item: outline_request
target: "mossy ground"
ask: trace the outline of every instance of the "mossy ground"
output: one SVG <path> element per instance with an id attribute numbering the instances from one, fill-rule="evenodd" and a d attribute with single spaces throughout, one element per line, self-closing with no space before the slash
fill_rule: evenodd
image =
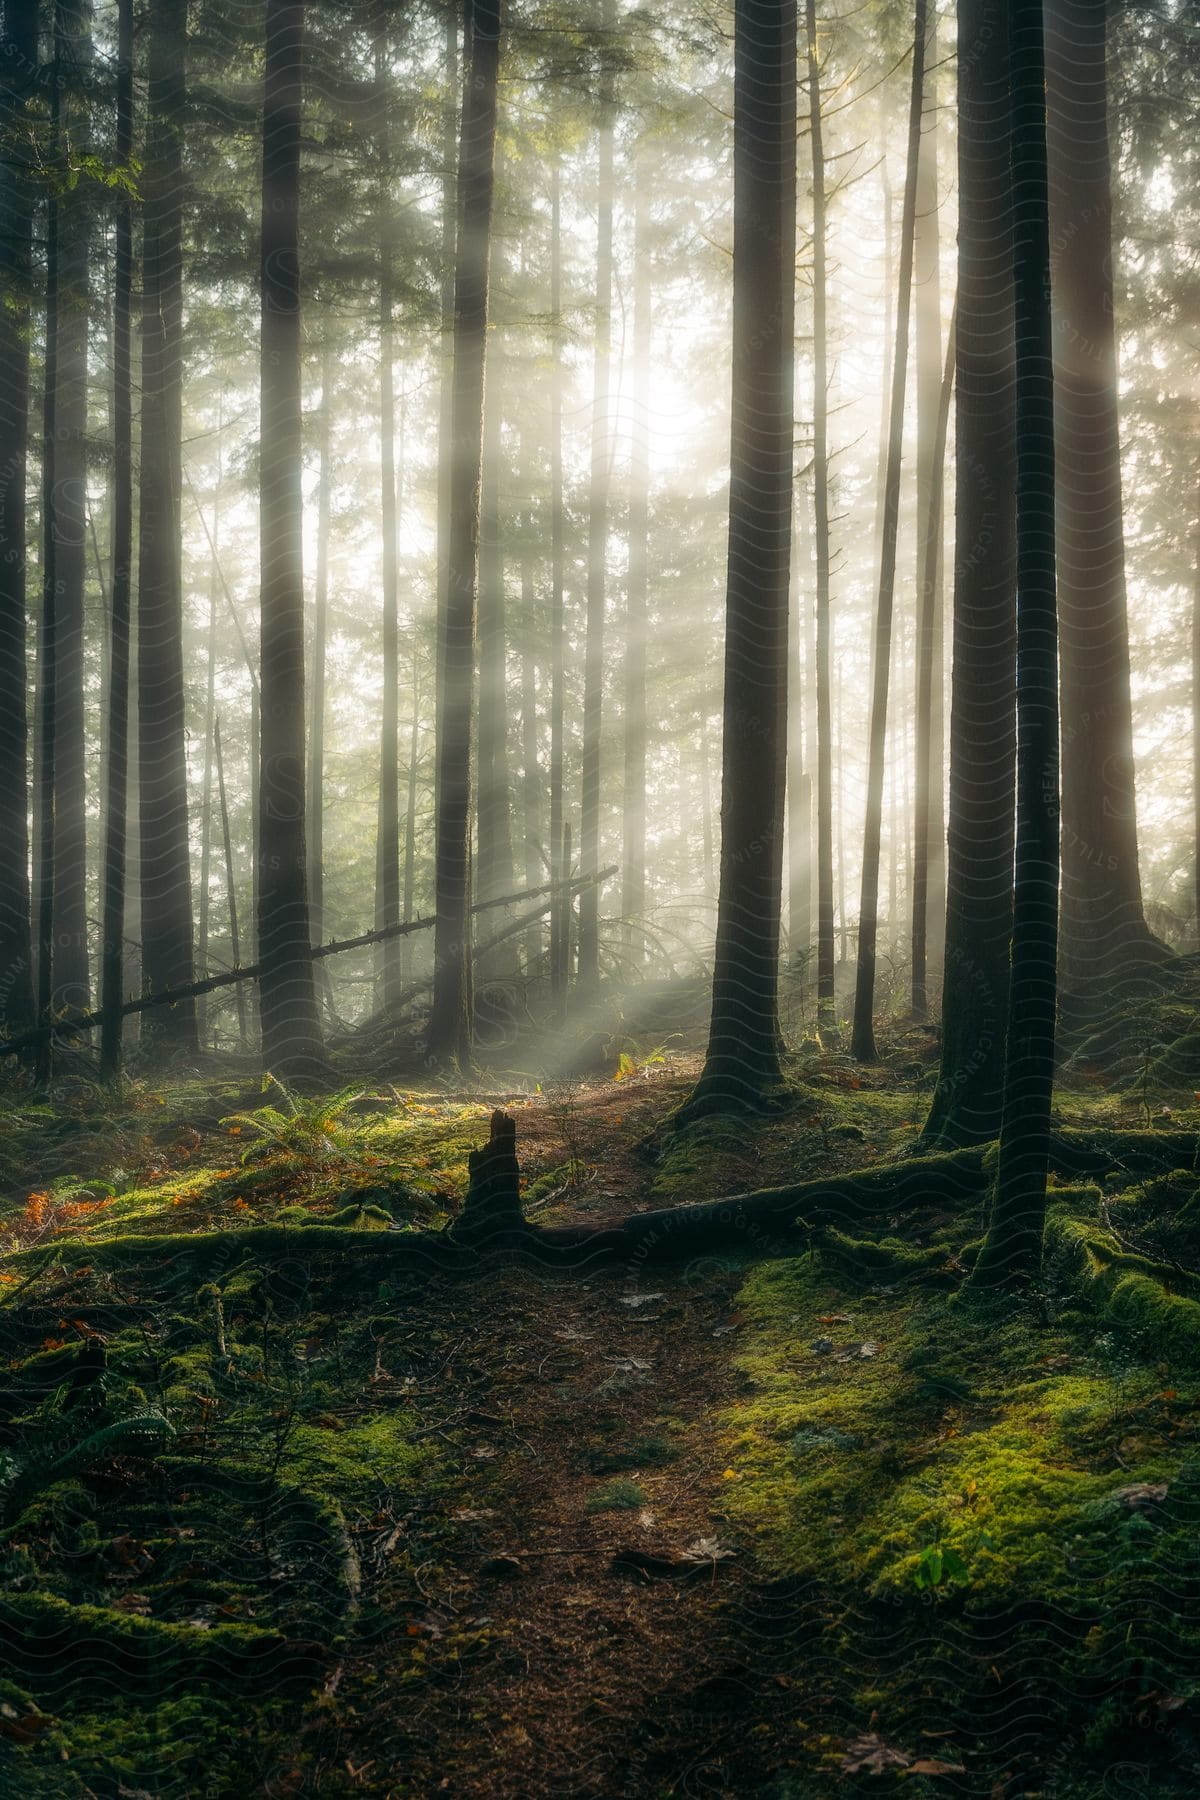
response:
<path id="1" fill-rule="evenodd" d="M 566 1275 L 509 1265 L 472 1280 L 393 1270 L 354 1249 L 372 1234 L 452 1221 L 493 1097 L 373 1088 L 343 1108 L 303 1155 L 227 1122 L 273 1100 L 236 1083 L 190 1084 L 108 1100 L 72 1083 L 48 1106 L 14 1098 L 0 1133 L 8 1184 L 0 1281 L 0 1559 L 0 1791 L 32 1796 L 246 1794 L 660 1795 L 725 1791 L 777 1800 L 847 1792 L 1101 1797 L 1121 1767 L 1148 1792 L 1195 1792 L 1200 1771 L 1200 1178 L 1192 1167 L 1144 1172 L 1144 1147 L 1105 1172 L 1057 1179 L 1043 1288 L 1019 1312 L 978 1314 L 959 1292 L 980 1228 L 978 1208 L 915 1207 L 856 1228 L 797 1231 L 796 1256 L 767 1262 L 721 1251 L 691 1263 Z M 756 1128 L 665 1130 L 695 1065 L 685 1058 L 502 1096 L 517 1116 L 526 1191 L 540 1223 L 580 1222 L 885 1162 L 914 1145 L 925 1101 L 931 1040 L 916 1035 L 873 1072 L 816 1053 L 795 1063 L 795 1105 Z M 1059 1114 L 1085 1131 L 1200 1127 L 1196 1107 L 1078 1070 Z"/>

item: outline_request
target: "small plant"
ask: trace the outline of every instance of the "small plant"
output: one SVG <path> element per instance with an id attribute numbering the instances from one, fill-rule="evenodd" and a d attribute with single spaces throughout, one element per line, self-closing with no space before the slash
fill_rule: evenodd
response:
<path id="1" fill-rule="evenodd" d="M 652 1067 L 667 1065 L 669 1058 L 669 1046 L 681 1037 L 677 1032 L 662 1043 L 644 1051 L 633 1038 L 625 1040 L 619 1049 L 617 1063 L 613 1079 L 618 1082 L 632 1079 L 640 1075 L 645 1076 Z"/>
<path id="2" fill-rule="evenodd" d="M 645 1503 L 646 1496 L 638 1483 L 626 1478 L 618 1478 L 597 1489 L 589 1498 L 586 1505 L 586 1513 L 593 1514 L 610 1511 L 639 1510 Z"/>
<path id="3" fill-rule="evenodd" d="M 363 1154 L 352 1127 L 346 1124 L 345 1115 L 363 1093 L 359 1088 L 346 1088 L 331 1096 L 307 1099 L 294 1094 L 275 1076 L 268 1074 L 263 1083 L 274 1087 L 280 1096 L 282 1105 L 265 1105 L 250 1112 L 230 1114 L 221 1121 L 231 1135 L 252 1134 L 242 1153 L 241 1163 L 268 1158 L 282 1159 L 314 1171 L 358 1162 Z"/>

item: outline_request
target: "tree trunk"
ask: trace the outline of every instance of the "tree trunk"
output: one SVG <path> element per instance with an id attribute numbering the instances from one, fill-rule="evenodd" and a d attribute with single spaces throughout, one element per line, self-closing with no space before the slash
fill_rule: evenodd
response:
<path id="1" fill-rule="evenodd" d="M 932 426 L 931 456 L 933 472 L 924 498 L 929 511 L 920 515 L 918 653 L 915 717 L 916 732 L 911 941 L 911 997 L 913 1018 L 924 1019 L 928 1011 L 927 969 L 930 958 L 930 920 L 938 918 L 942 903 L 935 873 L 941 866 L 942 805 L 940 772 L 943 749 L 939 727 L 940 711 L 934 692 L 941 679 L 938 619 L 941 603 L 939 566 L 941 561 L 945 454 L 956 350 L 957 301 L 950 325 L 944 369 L 940 377 L 938 410 Z"/>
<path id="2" fill-rule="evenodd" d="M 493 333 L 484 416 L 479 544 L 479 591 L 478 614 L 479 658 L 477 885 L 480 898 L 491 898 L 512 888 L 513 859 L 508 744 L 507 630 L 504 550 L 501 520 L 502 429 L 504 361 Z M 501 278 L 498 254 L 494 259 L 491 287 L 494 295 Z"/>
<path id="3" fill-rule="evenodd" d="M 1054 1066 L 1060 857 L 1058 649 L 1055 554 L 1056 461 L 1047 170 L 1044 10 L 1042 0 L 1012 0 L 1009 11 L 1011 62 L 1012 197 L 1017 433 L 1017 807 L 1011 980 L 1004 1097 L 995 1191 L 987 1236 L 972 1274 L 977 1286 L 998 1286 L 1029 1279 L 1039 1271 L 1044 1228 Z"/>
<path id="4" fill-rule="evenodd" d="M 806 620 L 811 610 L 806 593 L 806 582 L 810 563 L 807 518 L 808 499 L 803 483 L 798 481 L 795 495 L 793 558 L 790 585 L 788 659 L 789 674 L 787 767 L 788 851 L 788 937 L 791 962 L 797 975 L 803 977 L 811 950 L 812 852 L 812 777 L 806 761 L 807 677 L 809 666 L 805 657 Z"/>
<path id="5" fill-rule="evenodd" d="M 399 599 L 396 416 L 394 386 L 394 299 L 395 217 L 391 198 L 390 85 L 388 74 L 388 12 L 385 6 L 375 15 L 375 74 L 379 112 L 378 143 L 379 170 L 378 221 L 380 256 L 380 402 L 382 570 L 382 687 L 376 863 L 375 925 L 382 929 L 400 922 L 399 717 Z M 376 960 L 379 1005 L 393 1006 L 402 984 L 400 942 L 393 937 L 380 943 Z"/>
<path id="6" fill-rule="evenodd" d="M 100 1067 L 103 1079 L 114 1080 L 121 1074 L 124 959 L 129 732 L 130 638 L 133 511 L 131 342 L 132 338 L 133 235 L 132 200 L 123 193 L 116 218 L 116 247 L 112 344 L 113 372 L 112 578 L 106 708 L 106 787 L 101 879 L 102 942 Z M 128 171 L 133 157 L 133 0 L 119 0 L 118 23 L 115 156 L 117 164 Z"/>
<path id="7" fill-rule="evenodd" d="M 221 436 L 223 413 L 218 409 L 218 466 L 214 505 L 213 527 L 207 532 L 210 548 L 209 615 L 207 641 L 204 728 L 204 762 L 201 813 L 201 851 L 197 931 L 197 964 L 202 975 L 208 972 L 211 913 L 211 887 L 214 827 L 213 810 L 215 765 L 213 740 L 216 718 L 216 674 L 218 643 L 218 605 L 220 594 L 219 552 L 221 491 L 223 475 Z M 205 999 L 199 999 L 196 1006 L 197 1043 L 204 1046 L 207 1030 L 207 1009 Z"/>
<path id="8" fill-rule="evenodd" d="M 947 907 L 940 1074 L 923 1135 L 927 1144 L 943 1147 L 988 1141 L 997 1135 L 1001 1113 L 1012 915 L 1015 646 L 1015 463 L 1013 385 L 1007 16 L 1002 0 L 959 0 L 958 237 L 958 317 L 955 362 L 956 430 L 956 505 L 953 646 L 947 851 Z"/>
<path id="9" fill-rule="evenodd" d="M 266 0 L 262 194 L 261 287 L 262 294 L 260 503 L 261 605 L 258 915 L 259 992 L 264 1066 L 284 1078 L 308 1080 L 322 1072 L 323 1058 L 312 964 L 305 838 L 304 653 L 302 522 L 301 304 L 298 241 L 304 0 Z"/>
<path id="10" fill-rule="evenodd" d="M 796 0 L 738 0 L 735 12 L 733 333 L 732 414 L 721 819 L 721 868 L 711 1024 L 704 1072 L 679 1117 L 754 1111 L 776 1097 L 782 1078 L 778 996 L 786 762 L 787 656 L 793 472 L 793 379 L 796 87 L 791 75 L 796 59 Z"/>
<path id="11" fill-rule="evenodd" d="M 1193 757 L 1193 839 L 1194 859 L 1193 880 L 1196 948 L 1200 951 L 1200 492 L 1198 502 L 1195 544 L 1195 564 L 1192 599 L 1192 686 L 1193 708 L 1192 745 Z"/>
<path id="12" fill-rule="evenodd" d="M 817 749 L 817 989 L 819 1025 L 829 1031 L 835 1024 L 835 958 L 834 913 L 830 561 L 826 229 L 825 176 L 815 0 L 806 0 L 806 31 L 813 214 L 813 474 L 816 599 L 815 670 Z"/>
<path id="13" fill-rule="evenodd" d="M 527 431 L 521 430 L 521 470 L 524 511 L 521 534 L 520 565 L 521 599 L 521 711 L 523 842 L 526 887 L 533 888 L 542 876 L 542 844 L 541 775 L 538 752 L 537 681 L 538 668 L 535 647 L 537 639 L 534 570 L 535 526 L 531 492 Z M 542 932 L 540 922 L 527 937 L 524 950 L 526 980 L 532 980 L 541 957 Z"/>
<path id="14" fill-rule="evenodd" d="M 445 634 L 451 549 L 451 474 L 453 462 L 453 388 L 455 313 L 455 279 L 458 206 L 458 140 L 464 95 L 460 86 L 459 35 L 463 20 L 470 17 L 471 0 L 447 0 L 444 47 L 444 101 L 442 119 L 442 166 L 439 262 L 440 276 L 440 373 L 437 484 L 437 613 L 435 655 L 435 732 L 440 741 L 443 723 Z M 435 756 L 434 800 L 435 816 L 438 810 L 440 776 Z"/>
<path id="15" fill-rule="evenodd" d="M 564 603 L 565 571 L 562 438 L 562 309 L 561 180 L 558 160 L 552 166 L 550 307 L 552 323 L 550 394 L 550 487 L 551 587 L 550 651 L 551 665 L 549 818 L 551 878 L 563 881 L 568 872 L 563 853 L 564 815 L 564 704 L 565 658 Z M 552 909 L 550 939 L 552 1004 L 560 1019 L 566 1002 L 565 904 Z"/>
<path id="16" fill-rule="evenodd" d="M 437 749 L 438 780 L 435 867 L 436 907 L 434 997 L 428 1046 L 434 1060 L 467 1069 L 472 1063 L 472 989 L 470 943 L 471 728 L 473 711 L 484 389 L 500 35 L 500 0 L 472 0 L 472 19 L 459 158 L 460 226 L 455 272 L 453 412 L 448 581 L 444 635 L 442 716 Z"/>
<path id="17" fill-rule="evenodd" d="M 417 654 L 414 647 L 412 681 L 412 707 L 408 766 L 403 871 L 403 920 L 410 923 L 415 914 L 415 868 L 417 801 L 421 716 L 420 670 Z M 411 961 L 407 939 L 402 939 L 402 974 L 407 983 L 411 978 Z"/>
<path id="18" fill-rule="evenodd" d="M 860 1061 L 875 1061 L 874 1006 L 878 924 L 878 899 L 887 720 L 909 334 L 918 155 L 920 143 L 927 9 L 927 0 L 916 0 L 908 144 L 899 259 L 895 346 L 884 498 L 880 575 L 875 624 L 873 688 L 870 723 L 866 807 L 852 1051 Z"/>
<path id="19" fill-rule="evenodd" d="M 241 963 L 239 926 L 229 813 L 220 732 L 219 715 L 214 720 L 214 751 L 221 822 L 230 934 L 231 960 L 235 969 Z M 247 1048 L 248 1038 L 245 1000 L 243 988 L 238 984 L 236 992 L 240 1047 L 244 1053 Z"/>
<path id="20" fill-rule="evenodd" d="M 603 693 L 607 558 L 609 525 L 611 313 L 612 309 L 615 87 L 611 57 L 606 48 L 600 84 L 597 201 L 598 207 L 588 539 L 588 556 L 580 824 L 580 871 L 585 877 L 599 868 L 602 780 Z M 599 887 L 593 883 L 579 898 L 578 980 L 585 991 L 594 988 L 599 978 Z M 601 23 L 606 33 L 616 33 L 615 0 L 604 0 Z"/>
<path id="21" fill-rule="evenodd" d="M 329 572 L 333 476 L 332 428 L 333 368 L 331 325 L 327 320 L 322 346 L 322 392 L 319 431 L 320 482 L 319 486 L 311 666 L 311 686 L 306 809 L 310 924 L 314 946 L 326 936 L 324 909 L 324 771 Z M 329 992 L 327 979 L 320 980 L 322 996 L 328 1004 Z"/>
<path id="22" fill-rule="evenodd" d="M 89 257 L 92 206 L 87 182 L 81 179 L 63 191 L 56 206 L 58 239 L 55 374 L 56 378 L 54 477 L 55 688 L 53 773 L 54 1007 L 87 1009 L 90 997 L 87 908 L 88 880 L 86 818 L 85 640 L 86 484 L 88 389 Z M 72 157 L 87 151 L 92 50 L 89 0 L 58 0 L 56 11 L 56 55 L 61 71 L 63 117 Z"/>
<path id="23" fill-rule="evenodd" d="M 648 648 L 649 428 L 648 399 L 651 375 L 652 302 L 649 192 L 651 176 L 645 153 L 637 159 L 634 190 L 633 397 L 628 528 L 627 613 L 624 653 L 624 740 L 622 917 L 640 923 L 646 911 L 646 772 L 647 744 L 646 659 Z M 636 966 L 642 962 L 642 937 L 629 930 L 625 949 Z"/>
<path id="24" fill-rule="evenodd" d="M 151 10 L 144 194 L 140 490 L 137 654 L 143 980 L 149 991 L 188 984 L 193 976 L 194 951 L 189 849 L 182 629 L 181 538 L 183 108 L 187 0 L 160 0 Z M 185 1052 L 195 1048 L 195 1006 L 187 1002 L 153 1017 L 152 1031 Z"/>
<path id="25" fill-rule="evenodd" d="M 1112 207 L 1106 57 L 1108 5 L 1098 0 L 1049 0 L 1045 11 L 1055 341 L 1059 599 L 1062 637 L 1062 998 L 1068 1014 L 1110 1006 L 1162 958 L 1144 919 L 1138 857 L 1125 574 L 1112 240 Z"/>
<path id="26" fill-rule="evenodd" d="M 6 302 L 0 309 L 0 543 L 5 551 L 0 557 L 0 1028 L 10 1034 L 28 1030 L 34 1018 L 28 807 L 29 794 L 27 694 L 26 491 L 27 448 L 30 426 L 30 340 L 33 322 L 32 229 L 35 195 L 23 122 L 37 69 L 37 15 L 26 0 L 6 0 L 0 60 L 0 135 L 5 159 L 0 174 L 0 278 Z"/>
<path id="27" fill-rule="evenodd" d="M 918 604 L 916 650 L 915 765 L 911 953 L 912 1012 L 915 1018 L 925 1018 L 928 1007 L 928 965 L 937 965 L 944 948 L 943 685 L 942 659 L 944 471 L 949 395 L 945 377 L 953 381 L 953 355 L 942 355 L 938 142 L 940 124 L 937 13 L 930 8 L 927 31 L 924 110 L 918 169 L 914 248 L 914 310 L 917 425 L 917 548 Z"/>

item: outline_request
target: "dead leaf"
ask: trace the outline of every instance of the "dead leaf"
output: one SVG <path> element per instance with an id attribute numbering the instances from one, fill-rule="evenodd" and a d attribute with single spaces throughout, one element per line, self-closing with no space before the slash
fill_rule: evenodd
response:
<path id="1" fill-rule="evenodd" d="M 910 1764 L 908 1770 L 909 1774 L 921 1774 L 937 1776 L 965 1773 L 965 1765 L 929 1758 L 922 1758 Z"/>
<path id="2" fill-rule="evenodd" d="M 881 1774 L 890 1768 L 908 1768 L 911 1760 L 908 1754 L 889 1745 L 876 1733 L 872 1732 L 859 1737 L 848 1745 L 840 1763 L 841 1772 L 845 1774 L 867 1773 Z"/>

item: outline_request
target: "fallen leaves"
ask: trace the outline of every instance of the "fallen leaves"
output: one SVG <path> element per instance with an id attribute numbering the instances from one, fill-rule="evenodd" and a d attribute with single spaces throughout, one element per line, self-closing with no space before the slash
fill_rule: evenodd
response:
<path id="1" fill-rule="evenodd" d="M 842 1774 L 883 1774 L 890 1770 L 902 1770 L 909 1774 L 944 1776 L 965 1773 L 964 1765 L 928 1757 L 916 1757 L 887 1743 L 876 1731 L 861 1735 L 847 1745 L 839 1765 Z"/>

